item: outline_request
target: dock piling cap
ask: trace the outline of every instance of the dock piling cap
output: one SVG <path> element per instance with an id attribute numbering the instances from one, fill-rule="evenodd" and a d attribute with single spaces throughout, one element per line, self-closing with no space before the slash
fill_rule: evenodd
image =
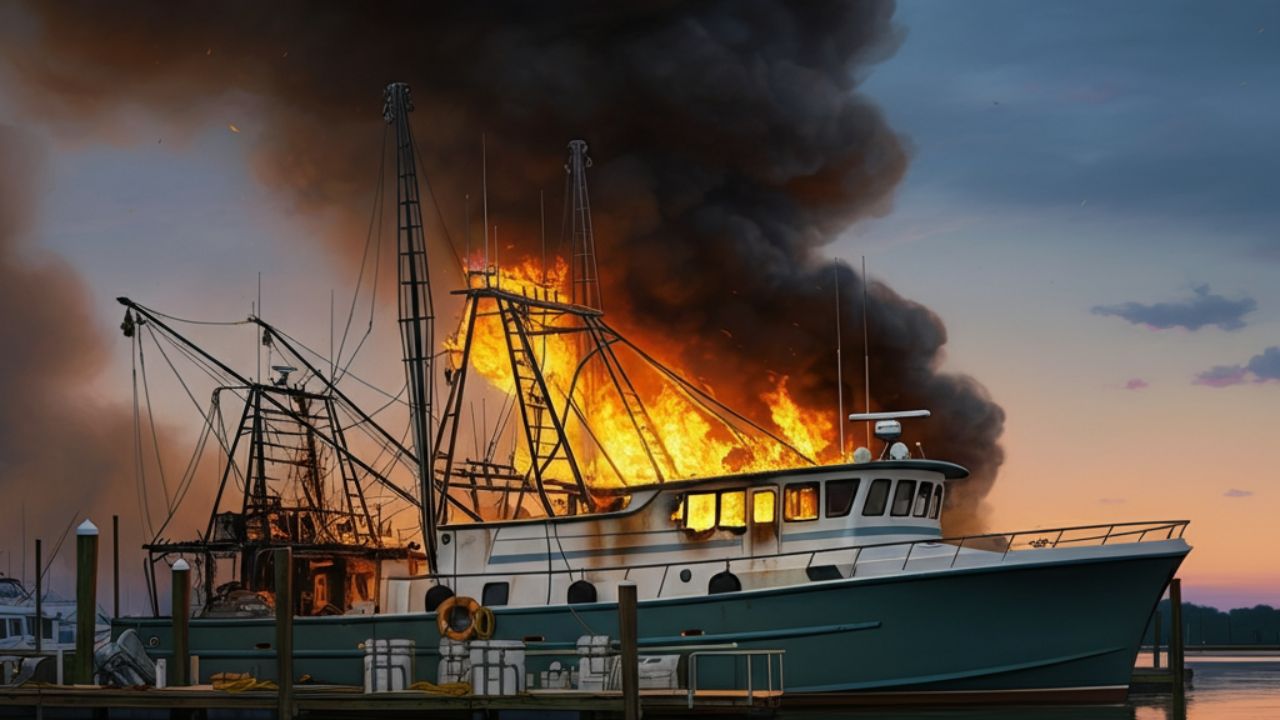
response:
<path id="1" fill-rule="evenodd" d="M 76 532 L 77 536 L 97 536 L 99 533 L 97 526 L 92 523 L 88 518 L 83 523 L 78 526 Z"/>
<path id="2" fill-rule="evenodd" d="M 183 571 L 189 571 L 190 567 L 188 563 L 182 558 L 180 558 L 172 565 L 171 570 L 176 572 Z"/>

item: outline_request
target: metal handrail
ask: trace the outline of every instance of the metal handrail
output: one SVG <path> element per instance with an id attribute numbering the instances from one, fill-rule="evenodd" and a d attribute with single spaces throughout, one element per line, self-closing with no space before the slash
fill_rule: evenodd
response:
<path id="1" fill-rule="evenodd" d="M 687 657 L 687 707 L 692 710 L 697 689 L 697 659 L 701 656 L 715 656 L 746 657 L 746 696 L 748 704 L 752 704 L 754 696 L 754 681 L 752 663 L 752 657 L 765 656 L 767 665 L 767 691 L 771 697 L 773 693 L 773 657 L 777 655 L 778 679 L 778 693 L 784 692 L 783 657 L 786 651 L 782 649 L 734 649 L 732 650 L 703 650 L 690 652 Z"/>
<path id="2" fill-rule="evenodd" d="M 387 578 L 393 581 L 424 579 L 428 580 L 468 578 L 508 577 L 538 575 L 554 576 L 583 572 L 602 573 L 620 571 L 630 576 L 634 571 L 663 568 L 663 587 L 671 566 L 690 567 L 709 564 L 722 564 L 731 569 L 731 563 L 794 557 L 809 557 L 805 567 L 811 567 L 817 554 L 855 552 L 849 578 L 854 576 L 864 550 L 903 547 L 907 549 L 907 558 L 900 569 L 905 570 L 917 545 L 926 544 L 931 545 L 954 544 L 956 548 L 949 567 L 954 567 L 963 549 L 975 541 L 998 538 L 1005 543 L 1000 560 L 1007 558 L 1019 537 L 1054 537 L 1053 541 L 1032 549 L 1052 548 L 1096 540 L 1102 545 L 1121 537 L 1138 536 L 1137 543 L 1167 540 L 1182 538 L 1189 520 L 1114 523 L 1019 531 L 1012 533 L 990 533 L 940 538 L 920 539 L 773 553 L 768 555 L 753 555 L 702 559 L 689 561 L 674 561 L 595 567 L 567 567 L 560 569 L 515 570 L 500 572 L 485 572 L 430 574 Z M 1063 538 L 1066 533 L 1091 530 L 1104 531 L 1099 534 Z M 1148 534 L 1164 530 L 1165 537 L 1146 541 Z M 1117 528 L 1132 528 L 1117 533 Z"/>

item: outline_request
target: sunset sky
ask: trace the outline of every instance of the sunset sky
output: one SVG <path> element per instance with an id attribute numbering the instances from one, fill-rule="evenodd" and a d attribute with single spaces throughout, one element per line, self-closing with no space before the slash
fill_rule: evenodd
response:
<path id="1" fill-rule="evenodd" d="M 1130 520 L 1191 519 L 1187 537 L 1195 549 L 1182 569 L 1186 598 L 1223 607 L 1280 602 L 1280 304 L 1280 211 L 1275 178 L 1280 176 L 1280 5 L 1266 3 L 981 2 L 901 2 L 895 17 L 904 34 L 896 53 L 868 70 L 860 90 L 879 106 L 912 151 L 907 173 L 886 216 L 857 223 L 824 251 L 856 266 L 865 255 L 871 275 L 937 312 L 949 331 L 945 369 L 977 378 L 1008 414 L 1002 444 L 1008 456 L 986 506 L 991 531 Z M 129 346 L 116 330 L 122 313 L 114 298 L 126 294 L 179 316 L 242 319 L 255 299 L 260 271 L 266 315 L 318 349 L 329 342 L 330 290 L 341 322 L 351 296 L 356 267 L 307 248 L 326 218 L 304 213 L 263 186 L 253 155 L 262 138 L 259 101 L 242 95 L 211 98 L 180 124 L 125 103 L 109 131 L 85 135 L 43 122 L 0 63 L 0 122 L 26 132 L 43 157 L 44 170 L 29 180 L 40 202 L 20 257 L 39 265 L 59 256 L 80 277 L 111 356 L 81 393 L 107 403 L 132 403 Z M 394 325 L 385 317 L 366 373 L 399 373 Z M 196 418 L 183 397 L 157 401 L 184 443 L 193 436 Z M 0 507 L 0 549 L 17 553 L 18 497 Z M 250 333 L 220 346 L 237 361 L 253 363 L 255 338 Z M 111 506 L 126 517 L 136 506 L 132 495 Z M 393 391 L 403 382 L 397 374 L 382 384 Z"/>

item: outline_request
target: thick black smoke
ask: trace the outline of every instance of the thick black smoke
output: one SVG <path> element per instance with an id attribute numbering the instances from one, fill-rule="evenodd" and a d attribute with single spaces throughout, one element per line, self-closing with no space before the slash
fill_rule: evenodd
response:
<path id="1" fill-rule="evenodd" d="M 325 237 L 348 258 L 360 249 L 377 148 L 380 89 L 391 80 L 409 81 L 415 91 L 417 136 L 445 218 L 460 217 L 464 193 L 478 194 L 480 133 L 489 136 L 490 203 L 505 242 L 532 251 L 537 243 L 537 191 L 562 188 L 564 146 L 570 137 L 586 137 L 596 160 L 591 182 L 606 304 L 616 324 L 673 344 L 663 355 L 678 360 L 756 417 L 768 418 L 759 394 L 772 387 L 771 373 L 791 377 L 791 390 L 810 406 L 830 406 L 834 397 L 832 268 L 818 252 L 857 219 L 884 212 L 908 162 L 902 141 L 856 87 L 869 65 L 891 54 L 902 35 L 892 23 L 893 2 L 730 0 L 679 3 L 517 2 L 351 4 L 334 2 L 108 3 L 22 3 L 0 18 L 0 52 L 34 115 L 72 132 L 99 132 L 125 108 L 140 106 L 183 125 L 234 122 L 255 142 L 258 174 L 304 209 L 351 210 Z M 874 407 L 928 407 L 936 412 L 923 437 L 931 455 L 967 462 L 975 473 L 958 505 L 972 511 L 993 481 L 1001 459 L 1002 412 L 973 380 L 937 372 L 945 331 L 936 315 L 877 284 L 869 292 Z M 841 279 L 846 338 L 861 337 L 861 280 L 846 268 Z M 226 118 L 228 98 L 240 94 L 258 103 L 251 118 Z M 848 377 L 861 378 L 860 353 L 849 351 Z M 974 513 L 952 513 L 953 530 L 966 529 Z"/>

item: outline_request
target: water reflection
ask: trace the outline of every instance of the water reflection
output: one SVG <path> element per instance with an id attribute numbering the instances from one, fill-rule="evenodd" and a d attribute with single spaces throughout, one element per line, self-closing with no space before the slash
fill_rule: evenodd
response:
<path id="1" fill-rule="evenodd" d="M 1273 654 L 1269 656 L 1188 656 L 1187 663 L 1194 671 L 1194 682 L 1182 698 L 1169 695 L 1133 695 L 1126 704 L 1111 706 L 1015 706 L 962 708 L 880 709 L 851 710 L 834 713 L 783 713 L 790 720 L 985 720 L 1249 720 L 1280 717 L 1280 656 Z"/>

